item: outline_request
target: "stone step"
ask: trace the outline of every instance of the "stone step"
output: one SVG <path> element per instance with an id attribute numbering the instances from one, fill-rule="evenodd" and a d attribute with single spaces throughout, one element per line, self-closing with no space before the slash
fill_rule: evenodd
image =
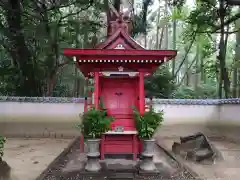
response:
<path id="1" fill-rule="evenodd" d="M 109 175 L 108 179 L 111 180 L 133 180 L 134 178 L 134 174 L 132 173 L 116 173 Z"/>

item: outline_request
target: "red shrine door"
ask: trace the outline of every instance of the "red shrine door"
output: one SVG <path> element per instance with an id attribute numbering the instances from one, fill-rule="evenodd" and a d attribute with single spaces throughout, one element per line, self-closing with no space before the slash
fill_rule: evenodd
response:
<path id="1" fill-rule="evenodd" d="M 137 98 L 135 86 L 136 84 L 134 79 L 126 78 L 127 79 L 107 78 L 103 78 L 102 81 L 102 91 L 101 97 L 102 95 L 104 105 L 107 109 L 109 115 L 114 116 L 115 120 L 112 124 L 113 131 L 115 127 L 120 126 L 124 127 L 124 130 L 135 130 L 135 125 L 132 114 L 133 110 L 133 108 L 136 104 Z"/>

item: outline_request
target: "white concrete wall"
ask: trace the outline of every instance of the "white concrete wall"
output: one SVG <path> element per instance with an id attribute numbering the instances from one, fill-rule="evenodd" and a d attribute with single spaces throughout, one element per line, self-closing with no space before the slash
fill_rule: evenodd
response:
<path id="1" fill-rule="evenodd" d="M 215 105 L 188 105 L 168 104 L 154 104 L 154 107 L 156 111 L 163 110 L 164 112 L 164 125 L 183 124 L 199 124 L 214 123 L 215 121 L 219 121 L 219 115 L 218 110 L 219 112 L 219 106 Z M 240 111 L 240 106 L 239 109 Z"/>
<path id="2" fill-rule="evenodd" d="M 8 136 L 28 136 L 37 137 L 41 136 L 46 137 L 67 137 L 71 136 L 78 135 L 78 131 L 73 127 L 76 123 L 80 121 L 79 115 L 83 110 L 84 106 L 83 103 L 32 103 L 10 102 L 0 102 L 0 134 L 4 134 Z"/>
<path id="3" fill-rule="evenodd" d="M 78 135 L 80 133 L 73 127 L 75 123 L 80 122 L 79 114 L 83 112 L 84 107 L 83 103 L 46 103 L 14 102 L 0 102 L 0 134 L 10 136 L 19 136 L 42 137 L 70 137 Z M 234 127 L 240 127 L 240 104 L 202 105 L 196 105 L 192 104 L 188 105 L 178 104 L 160 104 L 154 103 L 153 105 L 156 110 L 163 110 L 165 120 L 159 134 L 168 132 L 170 127 L 181 127 L 183 135 L 186 131 L 186 127 L 194 132 L 197 131 L 203 131 L 203 128 L 214 126 L 219 126 L 226 127 L 226 125 Z M 176 136 L 175 132 L 171 132 Z"/>

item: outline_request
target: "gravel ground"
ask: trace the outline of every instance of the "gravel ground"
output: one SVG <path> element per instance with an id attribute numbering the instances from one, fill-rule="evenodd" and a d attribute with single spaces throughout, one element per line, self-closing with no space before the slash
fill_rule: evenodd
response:
<path id="1" fill-rule="evenodd" d="M 169 180 L 192 180 L 197 179 L 188 170 L 180 165 L 165 153 L 163 151 L 159 152 L 165 158 L 162 158 L 168 166 L 158 163 L 157 164 L 158 170 L 159 168 L 159 173 L 153 175 L 138 173 L 137 168 L 133 170 L 126 169 L 120 168 L 122 172 L 116 172 L 118 168 L 116 168 L 116 171 L 109 170 L 108 168 L 103 168 L 102 172 L 96 173 L 92 173 L 84 172 L 83 167 L 81 171 L 81 164 L 77 165 L 79 168 L 79 170 L 68 171 L 68 172 L 62 170 L 70 163 L 68 162 L 76 161 L 76 159 L 79 159 L 79 140 L 77 139 L 70 149 L 68 153 L 59 158 L 56 162 L 51 165 L 41 178 L 37 180 L 100 180 L 113 179 L 117 180 L 120 176 L 123 180 L 123 176 L 126 176 L 125 180 L 129 179 L 134 180 L 162 180 L 160 179 Z M 113 178 L 114 174 L 116 176 Z M 157 150 L 160 151 L 160 148 Z M 83 155 L 80 156 L 83 157 Z"/>

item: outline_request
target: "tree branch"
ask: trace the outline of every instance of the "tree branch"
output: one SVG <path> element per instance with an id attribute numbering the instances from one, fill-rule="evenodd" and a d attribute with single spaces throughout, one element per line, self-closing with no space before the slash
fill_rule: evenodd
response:
<path id="1" fill-rule="evenodd" d="M 63 62 L 59 64 L 58 65 L 57 67 L 58 69 L 64 66 L 70 62 L 72 60 L 69 58 Z"/>
<path id="2" fill-rule="evenodd" d="M 196 31 L 196 33 L 201 33 L 199 34 L 203 33 L 207 33 L 211 34 L 216 33 L 222 33 L 219 31 Z M 224 31 L 224 34 L 230 34 L 237 33 L 240 29 L 240 28 L 234 31 Z"/>
<path id="3" fill-rule="evenodd" d="M 188 71 L 193 65 L 195 61 L 196 63 L 197 57 L 197 56 L 196 54 L 193 60 L 187 70 L 184 74 L 184 75 L 180 81 L 179 86 L 181 85 L 188 72 Z"/>
<path id="4" fill-rule="evenodd" d="M 194 33 L 194 37 L 193 37 L 192 41 L 191 41 L 187 51 L 185 55 L 178 68 L 178 69 L 175 74 L 173 78 L 174 80 L 177 76 L 177 75 L 179 72 L 183 64 L 187 57 L 188 53 L 189 53 L 196 38 L 196 33 Z"/>
<path id="5" fill-rule="evenodd" d="M 58 4 L 51 5 L 53 6 L 49 8 L 44 10 L 44 11 L 40 12 L 43 13 L 45 11 L 53 11 L 51 10 L 57 9 L 64 8 L 75 4 L 78 3 L 78 0 L 77 0 L 73 1 L 73 2 L 62 5 L 56 5 Z M 45 4 L 45 0 L 44 2 L 41 2 L 41 0 L 37 0 L 36 2 L 35 0 L 36 4 L 39 3 L 40 5 L 44 5 Z"/>
<path id="6" fill-rule="evenodd" d="M 228 25 L 233 22 L 234 22 L 240 18 L 240 12 L 236 14 L 223 23 L 224 26 Z M 215 32 L 221 29 L 221 26 L 219 25 L 216 27 L 215 27 L 213 31 L 215 31 Z"/>
<path id="7" fill-rule="evenodd" d="M 83 11 L 87 10 L 88 9 L 93 5 L 91 4 L 87 4 L 89 5 L 84 8 L 81 8 L 81 9 L 73 13 L 70 13 L 66 15 L 61 17 L 58 24 L 62 22 L 62 21 L 70 16 L 73 16 L 78 14 L 82 12 Z"/>

